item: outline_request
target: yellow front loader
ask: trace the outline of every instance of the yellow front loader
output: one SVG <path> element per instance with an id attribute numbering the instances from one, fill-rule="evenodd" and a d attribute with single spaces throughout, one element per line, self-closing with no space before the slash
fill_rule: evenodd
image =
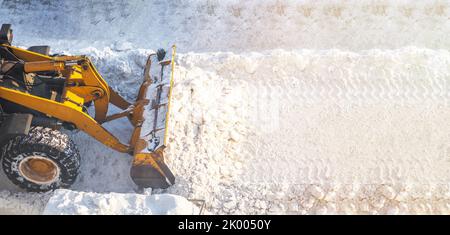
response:
<path id="1" fill-rule="evenodd" d="M 161 49 L 149 56 L 145 67 L 143 82 L 137 93 L 135 102 L 128 102 L 109 86 L 96 69 L 88 57 L 84 56 L 50 55 L 48 46 L 36 46 L 25 49 L 12 46 L 12 30 L 10 24 L 3 24 L 0 31 L 0 137 L 2 165 L 4 172 L 13 183 L 30 191 L 45 191 L 63 187 L 68 187 L 75 181 L 80 165 L 80 156 L 75 145 L 61 129 L 79 129 L 110 148 L 134 156 L 130 174 L 134 182 L 141 188 L 166 188 L 175 183 L 175 178 L 164 162 L 163 151 L 166 143 L 168 118 L 173 77 L 175 47 L 168 53 Z M 135 128 L 128 143 L 124 143 L 102 126 L 102 124 L 120 118 L 127 118 Z M 123 111 L 108 115 L 109 104 L 115 105 Z M 95 115 L 91 116 L 86 109 L 93 103 Z"/>

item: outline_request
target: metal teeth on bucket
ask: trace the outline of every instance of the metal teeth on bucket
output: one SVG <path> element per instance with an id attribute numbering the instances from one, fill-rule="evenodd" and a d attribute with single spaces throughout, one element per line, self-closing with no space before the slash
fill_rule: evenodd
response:
<path id="1" fill-rule="evenodd" d="M 164 139 L 166 127 L 166 116 L 168 112 L 168 104 L 170 89 L 170 78 L 166 78 L 159 82 L 154 83 L 148 88 L 147 92 L 146 97 L 150 102 L 144 109 L 143 115 L 146 119 L 142 125 L 140 139 L 144 140 L 148 143 L 146 149 L 142 150 L 142 152 L 153 152 L 164 144 Z"/>

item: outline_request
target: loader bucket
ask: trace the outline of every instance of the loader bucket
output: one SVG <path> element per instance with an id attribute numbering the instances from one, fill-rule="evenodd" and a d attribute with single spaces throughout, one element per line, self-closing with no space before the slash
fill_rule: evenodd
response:
<path id="1" fill-rule="evenodd" d="M 175 183 L 175 177 L 164 162 L 164 149 L 166 145 L 168 119 L 169 115 L 171 94 L 173 83 L 173 71 L 174 67 L 175 45 L 167 56 L 165 51 L 161 49 L 155 54 L 151 54 L 148 58 L 144 73 L 144 80 L 139 90 L 138 96 L 131 115 L 130 120 L 135 127 L 131 139 L 131 146 L 134 146 L 134 157 L 130 173 L 132 179 L 140 188 L 167 188 Z"/>

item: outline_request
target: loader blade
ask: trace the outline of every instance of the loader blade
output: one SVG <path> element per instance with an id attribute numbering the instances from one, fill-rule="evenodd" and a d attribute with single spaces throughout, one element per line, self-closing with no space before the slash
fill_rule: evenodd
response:
<path id="1" fill-rule="evenodd" d="M 175 177 L 164 162 L 164 149 L 166 145 L 168 120 L 170 107 L 171 92 L 173 84 L 173 73 L 174 65 L 175 47 L 173 47 L 171 53 L 167 53 L 160 49 L 157 54 L 153 54 L 149 56 L 144 73 L 144 81 L 140 88 L 133 112 L 131 122 L 135 125 L 135 129 L 132 135 L 131 143 L 134 148 L 134 157 L 132 166 L 130 172 L 130 176 L 137 185 L 142 188 L 166 188 L 175 183 Z"/>

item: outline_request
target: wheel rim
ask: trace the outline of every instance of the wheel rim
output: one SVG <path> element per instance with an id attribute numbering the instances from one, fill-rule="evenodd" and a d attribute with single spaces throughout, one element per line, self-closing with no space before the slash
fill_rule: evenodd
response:
<path id="1" fill-rule="evenodd" d="M 19 164 L 19 171 L 22 176 L 29 181 L 38 184 L 50 184 L 54 182 L 58 179 L 59 175 L 60 169 L 56 163 L 52 160 L 48 158 L 37 155 L 31 155 L 33 156 L 28 156 L 23 159 Z"/>

